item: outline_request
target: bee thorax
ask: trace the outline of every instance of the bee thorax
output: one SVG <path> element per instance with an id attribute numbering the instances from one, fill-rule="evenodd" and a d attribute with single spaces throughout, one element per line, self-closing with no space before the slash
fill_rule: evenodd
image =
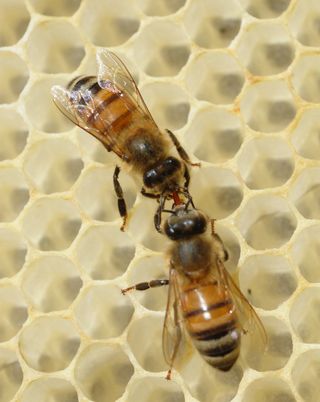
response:
<path id="1" fill-rule="evenodd" d="M 125 146 L 128 151 L 130 155 L 130 160 L 134 167 L 141 169 L 147 169 L 155 164 L 160 160 L 164 158 L 164 148 L 162 142 L 160 138 L 155 139 L 152 134 L 144 129 L 140 128 L 133 135 L 129 136 L 126 142 Z"/>
<path id="2" fill-rule="evenodd" d="M 171 259 L 173 266 L 182 271 L 185 275 L 193 277 L 197 277 L 205 275 L 207 271 L 211 265 L 212 255 L 212 249 L 210 243 L 206 240 L 202 238 L 197 237 L 189 240 L 182 240 L 175 243 L 171 251 Z"/>

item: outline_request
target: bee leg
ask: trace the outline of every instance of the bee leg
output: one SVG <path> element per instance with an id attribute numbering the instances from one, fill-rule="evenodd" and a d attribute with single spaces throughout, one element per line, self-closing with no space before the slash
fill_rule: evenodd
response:
<path id="1" fill-rule="evenodd" d="M 119 178 L 120 170 L 119 166 L 116 166 L 113 176 L 113 179 L 114 189 L 118 199 L 118 208 L 120 216 L 123 218 L 123 222 L 120 229 L 124 231 L 127 219 L 127 209 L 124 197 L 123 196 L 123 191 L 118 178 Z"/>
<path id="2" fill-rule="evenodd" d="M 142 282 L 127 288 L 121 290 L 122 294 L 126 295 L 125 294 L 130 291 L 133 290 L 143 291 L 148 289 L 158 287 L 165 286 L 169 284 L 169 280 L 167 279 L 159 279 L 157 280 L 152 280 L 149 282 Z"/>
<path id="3" fill-rule="evenodd" d="M 149 193 L 146 191 L 144 187 L 142 187 L 140 192 L 141 192 L 142 195 L 149 198 L 155 199 L 159 199 L 160 195 L 159 197 L 159 194 Z"/>
<path id="4" fill-rule="evenodd" d="M 166 129 L 166 131 L 170 137 L 173 143 L 176 148 L 179 155 L 186 163 L 192 166 L 200 166 L 200 163 L 193 163 L 190 159 L 187 153 L 182 146 L 179 141 L 176 137 L 170 130 Z"/>
<path id="5" fill-rule="evenodd" d="M 215 251 L 220 261 L 224 262 L 228 260 L 229 258 L 229 254 L 224 245 L 220 237 L 216 232 L 215 234 L 214 225 L 214 219 L 211 219 L 211 230 L 213 239 L 213 243 Z"/>
<path id="6" fill-rule="evenodd" d="M 166 195 L 162 194 L 161 194 L 159 202 L 159 205 L 156 212 L 154 216 L 154 225 L 156 229 L 159 233 L 162 233 L 161 226 L 162 216 L 162 212 L 167 212 L 171 213 L 172 211 L 165 210 L 165 204 L 167 199 Z"/>
<path id="7" fill-rule="evenodd" d="M 189 185 L 190 181 L 190 174 L 188 169 L 186 165 L 185 164 L 184 179 L 185 179 L 184 188 L 188 190 Z"/>

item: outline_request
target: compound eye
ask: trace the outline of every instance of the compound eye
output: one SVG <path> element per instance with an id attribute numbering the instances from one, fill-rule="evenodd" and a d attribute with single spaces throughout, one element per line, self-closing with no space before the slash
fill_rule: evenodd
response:
<path id="1" fill-rule="evenodd" d="M 176 240 L 180 238 L 181 233 L 181 229 L 177 223 L 178 222 L 172 222 L 172 217 L 170 217 L 165 223 L 164 228 L 165 234 L 172 240 Z"/>
<path id="2" fill-rule="evenodd" d="M 183 216 L 172 216 L 166 221 L 164 229 L 166 234 L 170 239 L 175 240 L 186 238 L 204 233 L 207 227 L 207 221 L 205 217 L 201 214 L 197 213 L 196 215 L 192 214 L 187 214 Z"/>

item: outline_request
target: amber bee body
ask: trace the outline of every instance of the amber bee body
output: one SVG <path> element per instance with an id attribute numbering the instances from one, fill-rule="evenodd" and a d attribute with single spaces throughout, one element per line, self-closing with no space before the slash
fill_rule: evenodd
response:
<path id="1" fill-rule="evenodd" d="M 194 208 L 189 208 L 189 203 L 182 203 L 174 206 L 169 217 L 164 224 L 165 234 L 173 241 L 168 253 L 170 260 L 170 271 L 169 280 L 158 280 L 139 284 L 124 290 L 124 293 L 131 289 L 143 290 L 155 286 L 169 285 L 169 293 L 163 333 L 163 346 L 164 356 L 170 367 L 167 378 L 170 378 L 170 374 L 182 342 L 184 331 L 207 363 L 220 370 L 227 371 L 233 366 L 239 356 L 242 333 L 255 331 L 263 348 L 266 342 L 266 335 L 262 324 L 254 310 L 234 282 L 223 264 L 228 255 L 219 236 L 214 232 L 213 223 L 207 216 Z"/>
<path id="2" fill-rule="evenodd" d="M 153 198 L 166 197 L 173 191 L 183 186 L 187 189 L 189 182 L 189 175 L 187 164 L 192 164 L 187 154 L 181 146 L 175 136 L 169 130 L 161 131 L 155 123 L 142 98 L 132 77 L 120 59 L 113 53 L 104 50 L 97 53 L 98 76 L 86 76 L 78 77 L 71 81 L 67 87 L 53 86 L 52 91 L 54 102 L 63 114 L 76 124 L 100 140 L 107 150 L 117 154 L 130 170 L 140 178 L 143 184 L 141 192 L 145 195 Z M 127 215 L 126 206 L 119 180 L 120 167 L 116 166 L 114 176 L 114 186 L 118 199 L 118 206 L 120 214 L 125 219 Z M 171 146 L 176 146 L 177 156 L 171 154 Z M 160 226 L 156 225 L 158 231 Z"/>

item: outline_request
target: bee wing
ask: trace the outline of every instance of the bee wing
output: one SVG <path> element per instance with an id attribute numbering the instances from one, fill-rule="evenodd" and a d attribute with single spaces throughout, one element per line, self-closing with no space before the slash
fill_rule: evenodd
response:
<path id="1" fill-rule="evenodd" d="M 245 334 L 249 333 L 259 345 L 258 346 L 261 351 L 265 351 L 267 346 L 268 339 L 266 331 L 263 324 L 254 309 L 236 284 L 230 274 L 225 267 L 221 261 L 218 261 L 218 269 L 221 281 L 223 285 L 227 288 L 230 293 L 235 305 L 237 314 L 242 328 L 244 330 Z"/>
<path id="2" fill-rule="evenodd" d="M 132 76 L 122 61 L 113 53 L 104 49 L 100 49 L 97 53 L 98 75 L 98 80 L 99 84 L 102 88 L 106 88 L 115 92 L 126 94 L 129 98 L 123 97 L 123 101 L 126 103 L 129 110 L 134 110 L 138 107 L 140 113 L 152 121 L 157 128 L 157 126 L 142 97 Z"/>
<path id="3" fill-rule="evenodd" d="M 85 94 L 78 91 L 70 91 L 63 87 L 55 84 L 51 89 L 54 103 L 65 116 L 76 125 L 83 129 L 101 141 L 108 151 L 114 151 L 119 157 L 123 158 L 124 154 L 115 143 L 114 137 L 106 125 L 106 130 L 101 131 L 87 124 L 88 119 L 96 113 L 94 109 L 94 101 L 88 90 Z M 95 114 L 98 118 L 99 114 Z"/>
<path id="4" fill-rule="evenodd" d="M 178 291 L 177 274 L 173 267 L 171 268 L 169 278 L 169 288 L 167 304 L 162 338 L 163 354 L 166 361 L 171 368 L 174 362 L 174 366 L 182 364 L 182 359 L 188 357 L 186 352 L 190 350 L 190 344 L 185 337 L 183 326 L 183 320 L 180 313 Z"/>

